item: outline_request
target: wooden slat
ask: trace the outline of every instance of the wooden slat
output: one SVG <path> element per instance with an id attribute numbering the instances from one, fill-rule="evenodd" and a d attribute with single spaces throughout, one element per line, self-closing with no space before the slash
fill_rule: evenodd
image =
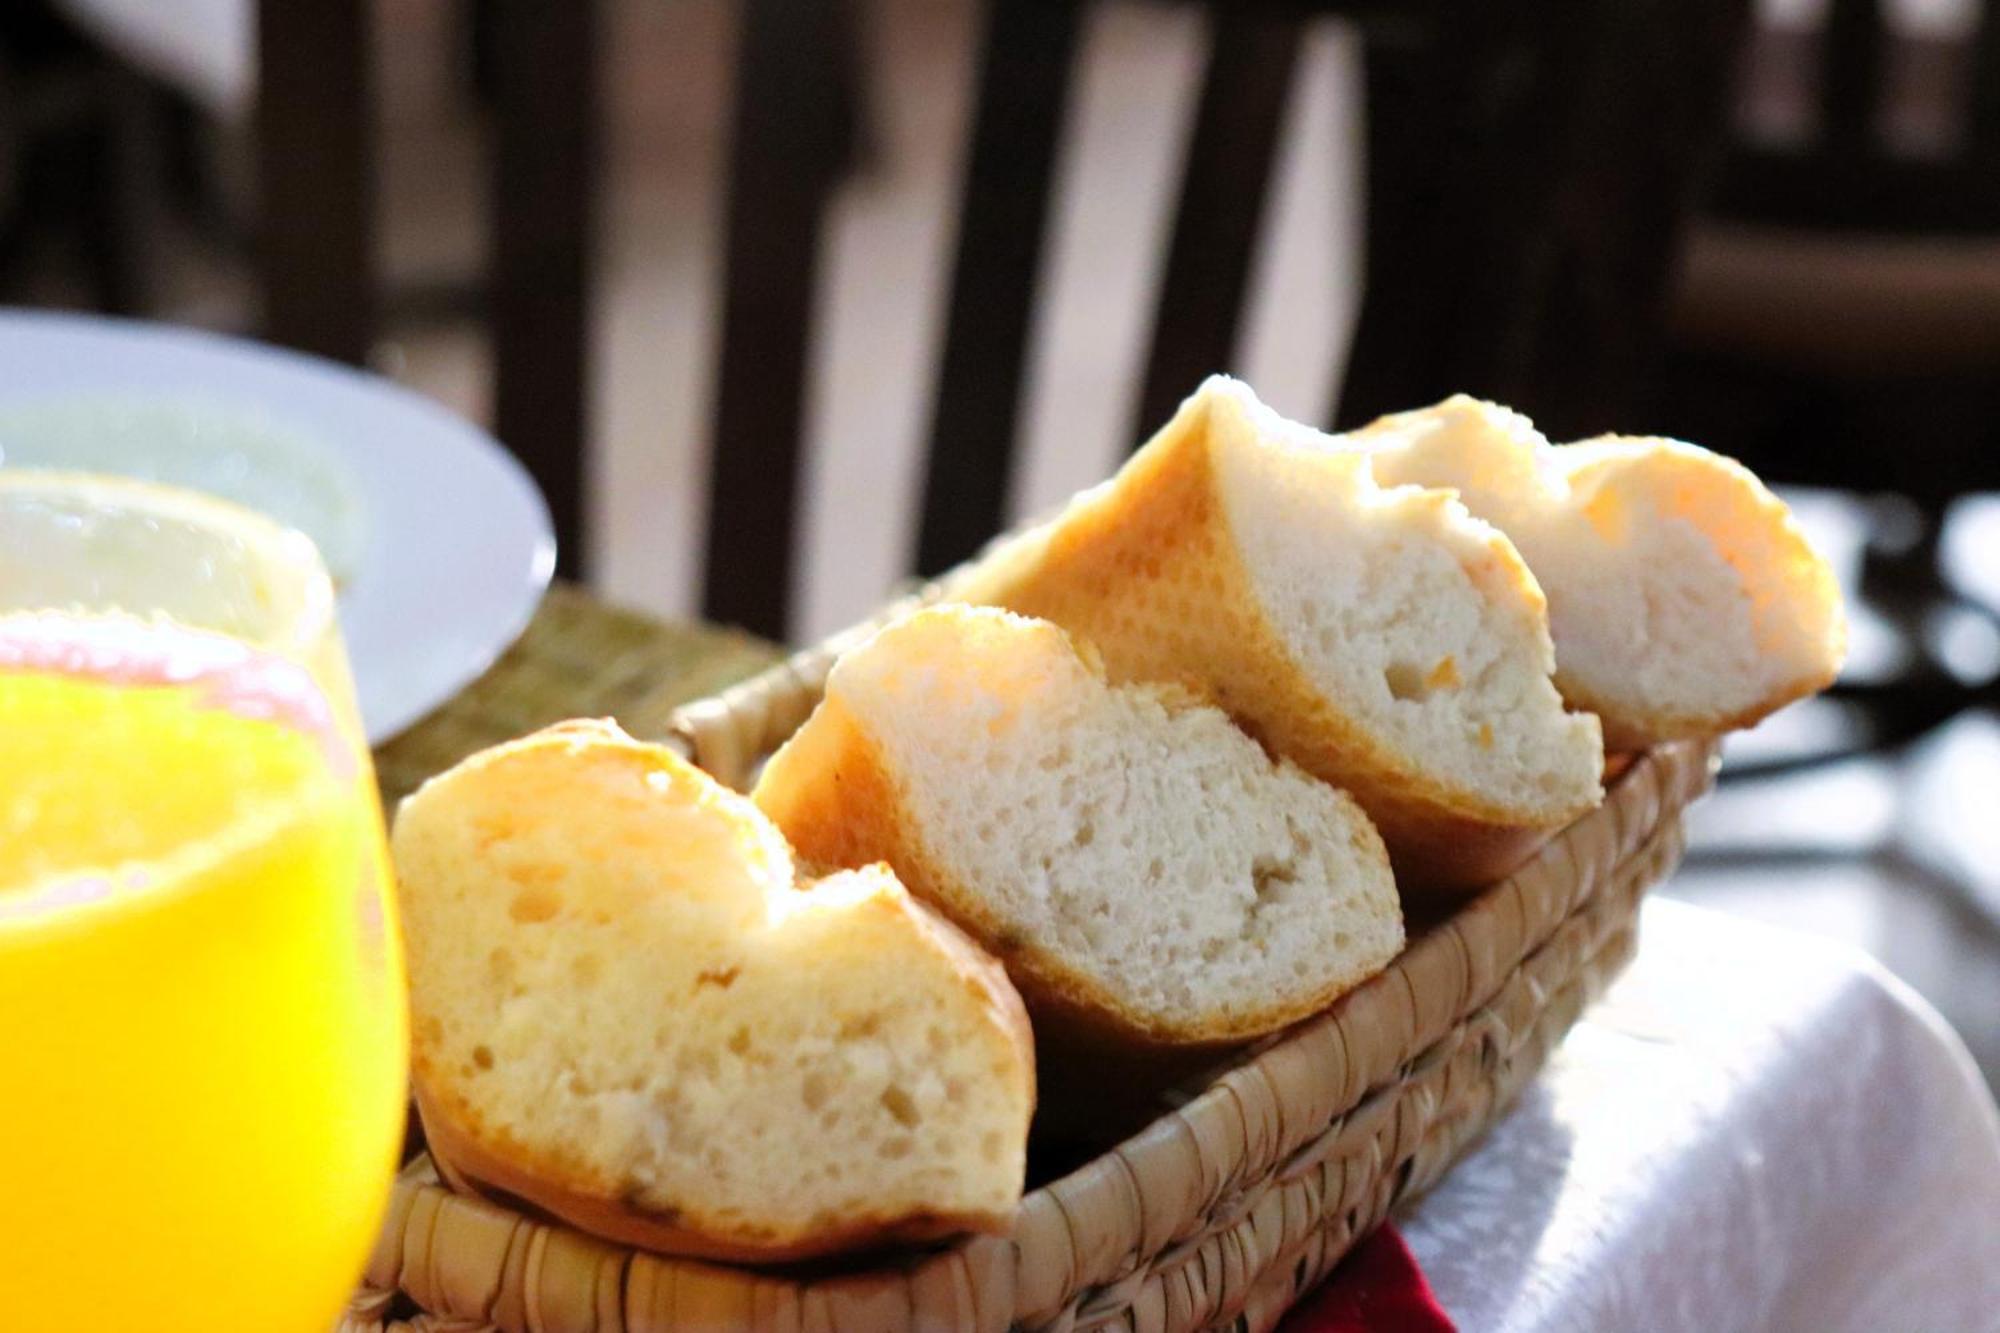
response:
<path id="1" fill-rule="evenodd" d="M 1591 5 L 1588 39 L 1574 65 L 1584 94 L 1571 109 L 1573 139 L 1548 224 L 1555 245 L 1551 270 L 1538 279 L 1544 292 L 1520 403 L 1558 440 L 1629 427 L 1640 401 L 1659 377 L 1669 284 L 1704 183 L 1724 144 L 1737 55 L 1750 31 L 1750 0 L 1617 0 Z"/>
<path id="2" fill-rule="evenodd" d="M 703 611 L 707 618 L 782 639 L 787 627 L 794 557 L 800 446 L 821 226 L 828 194 L 847 156 L 851 109 L 842 105 L 846 76 L 827 59 L 841 15 L 821 0 L 744 0 L 728 190 L 724 299 L 709 502 Z"/>
<path id="3" fill-rule="evenodd" d="M 992 0 L 984 33 L 973 130 L 961 200 L 947 330 L 936 391 L 917 553 L 919 572 L 938 573 L 969 555 L 1001 526 L 1021 406 L 1028 336 L 1044 238 L 1057 146 L 1070 86 L 1078 31 L 1077 5 L 1071 0 Z"/>
<path id="4" fill-rule="evenodd" d="M 1971 161 L 1988 166 L 2000 159 L 2000 0 L 1981 0 L 1971 41 L 1971 70 L 1966 82 L 1970 100 L 1965 112 L 1964 151 Z"/>
<path id="5" fill-rule="evenodd" d="M 1146 372 L 1131 433 L 1134 447 L 1162 423 L 1205 374 L 1233 368 L 1257 239 L 1305 24 L 1296 15 L 1229 7 L 1214 11 L 1212 42 L 1183 172 L 1178 209 L 1159 293 Z"/>
<path id="6" fill-rule="evenodd" d="M 259 98 L 256 116 L 264 334 L 273 341 L 358 365 L 365 360 L 375 333 L 374 249 L 375 167 L 374 73 L 371 40 L 373 6 L 366 0 L 260 0 L 258 7 Z"/>
<path id="7" fill-rule="evenodd" d="M 1888 34 L 1878 0 L 1831 0 L 1821 38 L 1819 92 L 1819 136 L 1824 150 L 1838 157 L 1866 158 L 1878 152 L 1875 131 L 1881 107 Z"/>
<path id="8" fill-rule="evenodd" d="M 586 568 L 584 453 L 587 436 L 589 379 L 589 300 L 598 142 L 596 83 L 596 0 L 493 0 L 490 7 L 495 133 L 491 202 L 493 248 L 491 282 L 496 434 L 529 469 L 550 505 L 558 542 L 558 569 L 578 577 Z"/>
<path id="9" fill-rule="evenodd" d="M 1338 420 L 1353 425 L 1384 412 L 1414 406 L 1456 387 L 1504 396 L 1509 359 L 1518 360 L 1517 338 L 1510 344 L 1506 301 L 1513 295 L 1512 278 L 1492 267 L 1499 250 L 1517 267 L 1537 240 L 1520 179 L 1534 172 L 1545 183 L 1554 146 L 1544 140 L 1525 158 L 1505 162 L 1501 145 L 1526 137 L 1503 122 L 1503 110 L 1519 113 L 1493 75 L 1519 41 L 1493 6 L 1479 6 L 1461 22 L 1421 36 L 1372 32 L 1365 34 L 1366 225 L 1363 298 L 1339 400 Z M 1452 383 L 1464 364 L 1458 347 L 1466 338 L 1484 345 L 1487 361 L 1483 383 Z"/>
<path id="10" fill-rule="evenodd" d="M 1714 216 L 1818 232 L 1857 232 L 1944 236 L 1990 237 L 2000 225 L 2000 165 L 1993 150 L 1983 158 L 1956 156 L 1944 161 L 1879 157 L 1869 161 L 1741 144 L 1732 149 L 1709 210 Z"/>
<path id="11" fill-rule="evenodd" d="M 157 292 L 157 242 L 164 201 L 165 145 L 164 97 L 136 70 L 114 63 L 101 74 L 102 115 L 93 144 L 92 200 L 82 238 L 90 258 L 98 306 L 109 313 L 136 317 L 153 313 Z"/>

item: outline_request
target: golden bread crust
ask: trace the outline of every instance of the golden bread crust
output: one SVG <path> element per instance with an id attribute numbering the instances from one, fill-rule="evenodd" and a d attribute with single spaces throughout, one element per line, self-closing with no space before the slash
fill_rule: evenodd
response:
<path id="1" fill-rule="evenodd" d="M 1557 687 L 1569 704 L 1600 716 L 1607 748 L 1633 749 L 1745 727 L 1832 682 L 1845 649 L 1838 583 L 1784 502 L 1738 461 L 1685 442 L 1665 438 L 1609 436 L 1554 447 L 1519 413 L 1462 394 L 1432 406 L 1382 417 L 1338 441 L 1369 460 L 1377 482 L 1457 489 L 1472 511 L 1517 541 L 1553 603 Z M 1664 690 L 1617 656 L 1593 650 L 1601 636 L 1649 644 L 1654 655 L 1676 651 L 1658 640 L 1741 632 L 1741 616 L 1751 619 L 1761 662 L 1701 672 L 1701 687 Z M 1742 601 L 1695 610 L 1674 595 L 1655 598 L 1647 585 L 1651 573 L 1674 566 L 1673 546 L 1685 551 L 1704 545 L 1710 594 L 1722 588 L 1713 561 L 1734 567 Z"/>
<path id="2" fill-rule="evenodd" d="M 518 1210 L 540 1213 L 595 1236 L 663 1254 L 751 1265 L 789 1263 L 894 1243 L 924 1243 L 967 1232 L 1006 1234 L 1013 1225 L 1013 1212 L 944 1214 L 923 1212 L 856 1217 L 800 1235 L 762 1234 L 719 1225 L 690 1211 L 670 1216 L 625 1203 L 586 1183 L 571 1182 L 516 1144 L 504 1141 L 496 1148 L 478 1126 L 462 1124 L 418 1087 L 416 1099 L 431 1157 L 445 1181 L 460 1192 Z"/>
<path id="3" fill-rule="evenodd" d="M 1012 1205 L 986 1210 L 921 1205 L 885 1189 L 890 1202 L 802 1220 L 796 1216 L 762 1219 L 707 1204 L 697 1191 L 663 1200 L 659 1179 L 621 1169 L 584 1145 L 497 1120 L 479 1094 L 478 1078 L 446 1044 L 444 1021 L 464 1021 L 462 1002 L 457 1013 L 425 993 L 422 969 L 412 967 L 412 1084 L 427 1140 L 441 1171 L 456 1187 L 529 1207 L 596 1235 L 667 1253 L 747 1263 L 791 1262 L 882 1243 L 927 1241 L 965 1230 L 1004 1234 L 1013 1221 Z M 872 881 L 818 911 L 835 914 L 843 938 L 888 951 L 888 966 L 921 964 L 923 993 L 970 1024 L 990 1024 L 977 1049 L 1007 1091 L 1003 1105 L 1020 1108 L 1015 1152 L 1024 1140 L 1035 1087 L 1033 1037 L 1026 1009 L 1000 964 L 948 921 L 916 900 L 881 867 L 860 872 Z M 535 762 L 535 755 L 617 754 L 622 761 L 663 766 L 675 780 L 701 784 L 699 793 L 675 791 L 662 799 L 707 800 L 770 857 L 775 891 L 796 894 L 792 855 L 774 825 L 744 797 L 724 789 L 658 747 L 640 744 L 606 722 L 569 722 L 473 757 L 463 767 L 474 770 L 498 763 Z M 397 831 L 414 807 L 421 819 L 468 820 L 475 846 L 490 832 L 503 837 L 521 817 L 484 794 L 457 801 L 454 788 L 438 778 L 406 806 Z M 414 938 L 413 962 L 427 950 L 485 949 L 494 939 L 444 938 L 433 928 L 430 939 Z M 644 854 L 618 838 L 637 826 L 599 830 L 601 845 L 627 845 L 626 856 Z M 729 993 L 742 994 L 761 974 L 756 969 Z M 424 893 L 424 885 L 405 875 L 404 894 Z"/>
<path id="4" fill-rule="evenodd" d="M 898 776 L 837 694 L 830 694 L 791 742 L 768 763 L 753 796 L 807 862 L 828 867 L 885 861 L 911 893 L 930 904 L 1000 960 L 1033 1013 L 1040 1044 L 1101 1049 L 1222 1047 L 1262 1035 L 1323 1009 L 1359 979 L 1342 977 L 1312 991 L 1228 1015 L 1189 1016 L 1176 1023 L 1137 1010 L 1126 999 L 1000 921 L 978 892 L 959 880 L 926 845 Z M 1168 706 L 1194 707 L 1199 696 L 1170 687 L 1161 693 Z"/>
<path id="5" fill-rule="evenodd" d="M 1817 659 L 1748 705 L 1724 712 L 1680 713 L 1637 706 L 1630 698 L 1610 698 L 1564 671 L 1559 652 L 1555 681 L 1572 705 L 1598 713 L 1603 723 L 1607 748 L 1636 751 L 1677 740 L 1700 738 L 1751 727 L 1781 708 L 1822 691 L 1833 683 L 1845 658 L 1847 630 L 1839 582 L 1830 564 L 1814 549 L 1791 509 L 1740 461 L 1681 441 L 1610 436 L 1551 448 L 1571 489 L 1585 492 L 1602 478 L 1620 473 L 1658 479 L 1653 489 L 1706 532 L 1711 524 L 1744 526 L 1771 549 L 1764 571 L 1779 576 L 1792 614 L 1823 620 L 1825 630 Z"/>
<path id="6" fill-rule="evenodd" d="M 1298 665 L 1264 610 L 1230 528 L 1209 433 L 1210 404 L 1198 394 L 1129 464 L 1116 483 L 1082 498 L 1043 532 L 1002 549 L 952 591 L 967 598 L 1053 621 L 1099 649 L 1113 679 L 1176 681 L 1210 697 L 1265 747 L 1351 794 L 1376 824 L 1396 864 L 1399 887 L 1407 892 L 1467 890 L 1491 881 L 1495 867 L 1512 868 L 1549 832 L 1581 814 L 1590 802 L 1501 807 L 1428 767 L 1419 756 L 1395 752 L 1321 691 Z M 1496 536 L 1473 579 L 1503 581 L 1515 595 L 1541 605 L 1540 588 L 1509 543 Z"/>

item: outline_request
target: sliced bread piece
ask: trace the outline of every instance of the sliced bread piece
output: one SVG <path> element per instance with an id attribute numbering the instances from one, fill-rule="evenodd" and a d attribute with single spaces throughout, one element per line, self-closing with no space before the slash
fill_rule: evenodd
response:
<path id="1" fill-rule="evenodd" d="M 414 1089 L 438 1165 L 460 1187 L 517 1196 L 591 1233 L 658 1250 L 741 1261 L 792 1260 L 889 1239 L 925 1239 L 966 1229 L 1005 1230 L 1020 1197 L 1034 1084 L 1032 1044 L 1021 1002 L 998 965 L 877 866 L 802 884 L 783 839 L 755 807 L 661 747 L 637 743 L 608 722 L 567 723 L 471 757 L 404 802 L 392 837 L 410 965 Z"/>
<path id="2" fill-rule="evenodd" d="M 1170 1048 L 1242 1041 L 1312 1013 L 1386 964 L 1403 944 L 1399 907 L 1382 844 L 1361 810 L 1344 794 L 1264 752 L 1219 711 L 1172 687 L 1112 685 L 1059 627 L 986 608 L 952 605 L 923 610 L 886 628 L 835 664 L 820 707 L 768 764 L 753 795 L 804 856 L 833 866 L 887 861 L 910 887 L 1002 958 L 1035 1013 L 1038 1030 L 1061 1024 L 1073 1045 L 1095 1036 L 1106 1046 Z"/>
<path id="3" fill-rule="evenodd" d="M 1672 440 L 1606 437 L 1572 445 L 1551 447 L 1525 416 L 1461 395 L 1429 408 L 1386 417 L 1344 440 L 1368 451 L 1377 482 L 1454 488 L 1471 511 L 1505 531 L 1521 551 L 1548 598 L 1558 686 L 1570 704 L 1601 716 L 1608 745 L 1625 750 L 1745 726 L 1831 683 L 1844 656 L 1845 627 L 1837 581 L 1782 502 L 1741 464 L 1696 446 Z"/>
<path id="4" fill-rule="evenodd" d="M 1442 490 L 1377 486 L 1363 456 L 1326 447 L 1329 436 L 1278 416 L 1236 380 L 1211 377 L 1111 481 L 1079 496 L 1058 518 L 995 551 L 951 588 L 952 595 L 1050 619 L 1099 646 L 1115 679 L 1184 680 L 1209 693 L 1269 748 L 1352 793 L 1383 833 L 1405 890 L 1475 886 L 1512 867 L 1543 833 L 1567 822 L 1601 799 L 1602 748 L 1596 719 L 1566 712 L 1550 677 L 1554 662 L 1542 593 L 1512 544 Z"/>

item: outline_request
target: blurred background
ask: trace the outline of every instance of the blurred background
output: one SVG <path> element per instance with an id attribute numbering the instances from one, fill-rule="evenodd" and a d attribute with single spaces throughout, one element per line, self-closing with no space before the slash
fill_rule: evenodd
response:
<path id="1" fill-rule="evenodd" d="M 17 0 L 0 9 L 0 302 L 112 312 L 253 335 L 374 368 L 491 427 L 541 482 L 563 542 L 562 571 L 622 603 L 804 641 L 859 619 L 904 578 L 961 560 L 998 529 L 1104 477 L 1208 370 L 1234 370 L 1286 413 L 1333 427 L 1466 389 L 1522 408 L 1559 441 L 1608 430 L 1678 435 L 1740 456 L 1786 491 L 1849 582 L 1854 660 L 1837 690 L 1738 739 L 1671 894 L 1852 941 L 1932 998 L 2000 1080 L 2000 410 L 2000 24 L 1980 0 L 1567 0 L 1514 4 L 1004 0 Z"/>

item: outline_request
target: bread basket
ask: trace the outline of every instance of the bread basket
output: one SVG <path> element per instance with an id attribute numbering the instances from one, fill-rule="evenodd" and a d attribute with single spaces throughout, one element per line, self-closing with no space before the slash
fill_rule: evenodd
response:
<path id="1" fill-rule="evenodd" d="M 1514 873 L 1435 923 L 1411 922 L 1411 943 L 1387 970 L 1316 1016 L 1245 1051 L 1140 1132 L 1026 1194 L 1009 1237 L 983 1237 L 835 1268 L 754 1271 L 658 1256 L 595 1240 L 555 1223 L 450 1192 L 421 1153 L 407 1164 L 342 1332 L 658 1333 L 671 1329 L 841 1333 L 1133 1330 L 1266 1329 L 1400 1202 L 1434 1183 L 1534 1074 L 1586 1005 L 1633 954 L 1640 896 L 1672 870 L 1682 850 L 1682 812 L 1711 782 L 1715 745 L 1683 742 L 1634 757 L 1609 783 L 1605 803 L 1555 836 Z M 838 651 L 923 595 L 671 717 L 668 729 L 693 761 L 735 786 L 809 714 Z"/>

